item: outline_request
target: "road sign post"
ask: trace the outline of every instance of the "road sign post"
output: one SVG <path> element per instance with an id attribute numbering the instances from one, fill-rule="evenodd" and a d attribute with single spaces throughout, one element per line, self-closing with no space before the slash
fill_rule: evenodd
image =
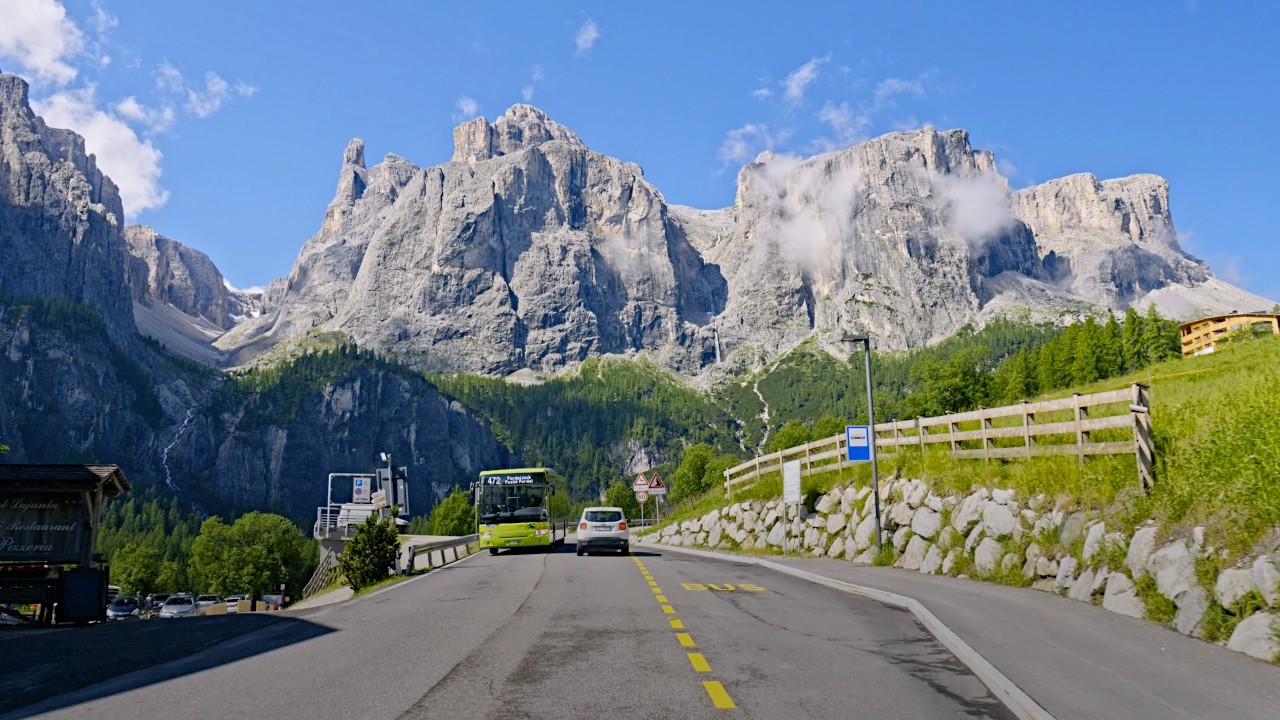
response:
<path id="1" fill-rule="evenodd" d="M 656 522 L 660 524 L 660 509 L 659 498 L 663 496 L 667 493 L 667 488 L 664 481 L 659 474 L 653 473 L 649 478 L 647 492 L 651 495 L 655 495 L 655 512 Z"/>
<path id="2" fill-rule="evenodd" d="M 801 460 L 793 460 L 783 463 L 783 505 L 782 509 L 784 528 L 783 548 L 784 552 L 784 557 L 788 555 L 789 525 L 787 519 L 787 507 L 792 503 L 798 503 L 802 501 L 801 482 Z"/>

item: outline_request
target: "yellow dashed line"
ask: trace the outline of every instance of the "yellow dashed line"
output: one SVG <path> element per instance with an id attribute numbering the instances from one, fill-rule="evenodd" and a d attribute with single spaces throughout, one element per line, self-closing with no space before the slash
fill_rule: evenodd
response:
<path id="1" fill-rule="evenodd" d="M 703 684 L 715 707 L 719 709 L 734 709 L 736 706 L 727 693 L 719 681 L 704 681 Z"/>
<path id="2" fill-rule="evenodd" d="M 737 708 L 720 681 L 703 681 L 703 686 L 716 709 L 733 709 Z M 674 615 L 675 611 L 651 574 L 637 558 L 633 560 L 653 591 L 664 614 Z M 699 673 L 711 673 L 710 665 L 701 653 L 692 652 L 687 653 L 692 669 Z M 693 648 L 697 645 L 688 632 L 676 632 L 676 638 L 682 647 Z M 669 621 L 672 630 L 685 630 L 685 625 L 679 618 L 671 617 Z"/>

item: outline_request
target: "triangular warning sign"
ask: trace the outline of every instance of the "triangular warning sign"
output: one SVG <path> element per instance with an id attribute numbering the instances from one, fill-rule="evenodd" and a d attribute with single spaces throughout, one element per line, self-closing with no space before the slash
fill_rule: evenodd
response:
<path id="1" fill-rule="evenodd" d="M 665 489 L 665 484 L 659 475 L 656 473 L 649 478 L 649 486 L 650 490 L 657 489 Z"/>

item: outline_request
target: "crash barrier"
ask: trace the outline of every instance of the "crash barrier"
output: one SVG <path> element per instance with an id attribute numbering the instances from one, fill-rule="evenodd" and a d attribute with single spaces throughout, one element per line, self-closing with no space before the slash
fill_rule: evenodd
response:
<path id="1" fill-rule="evenodd" d="M 874 433 L 876 452 L 888 456 L 907 448 L 918 447 L 923 453 L 930 445 L 946 444 L 953 459 L 1012 459 L 1051 455 L 1076 455 L 1080 457 L 1134 453 L 1141 485 L 1146 489 L 1153 484 L 1154 451 L 1150 415 L 1149 387 L 1138 382 L 1126 389 L 1040 401 L 925 418 L 876 424 Z M 800 460 L 802 476 L 841 470 L 848 464 L 845 434 L 841 434 L 759 457 L 724 471 L 724 489 L 731 498 L 733 489 L 769 473 L 781 473 L 784 462 Z M 1128 439 L 1094 441 L 1093 432 L 1121 431 Z"/>
<path id="2" fill-rule="evenodd" d="M 472 550 L 471 545 L 478 542 L 478 533 L 449 539 L 405 547 L 401 574 L 409 574 L 413 572 L 443 565 L 458 560 L 471 554 Z M 425 557 L 425 562 L 418 561 L 420 557 Z M 439 562 L 434 562 L 438 556 Z M 451 553 L 452 559 L 448 559 Z"/>

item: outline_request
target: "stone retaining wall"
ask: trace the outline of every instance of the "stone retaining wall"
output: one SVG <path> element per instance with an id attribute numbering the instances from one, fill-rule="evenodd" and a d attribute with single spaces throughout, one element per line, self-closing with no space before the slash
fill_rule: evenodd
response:
<path id="1" fill-rule="evenodd" d="M 1020 500 L 1013 490 L 980 488 L 963 497 L 939 497 L 923 480 L 895 479 L 881 485 L 884 560 L 902 569 L 927 573 L 965 576 L 1034 587 L 1136 618 L 1154 618 L 1191 637 L 1218 634 L 1217 643 L 1266 661 L 1280 660 L 1280 527 L 1245 562 L 1220 570 L 1222 553 L 1205 543 L 1204 528 L 1194 528 L 1188 537 L 1163 537 L 1158 526 L 1148 523 L 1129 533 L 1108 530 L 1098 513 L 1053 507 L 1043 495 Z M 790 509 L 784 524 L 780 500 L 739 502 L 641 536 L 637 541 L 716 549 L 780 552 L 786 537 L 788 552 L 867 563 L 876 562 L 874 500 L 869 487 L 838 486 L 796 512 Z"/>

